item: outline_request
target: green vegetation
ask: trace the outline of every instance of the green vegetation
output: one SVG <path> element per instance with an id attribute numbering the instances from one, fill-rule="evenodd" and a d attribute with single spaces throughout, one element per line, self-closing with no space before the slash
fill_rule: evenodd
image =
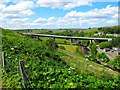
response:
<path id="1" fill-rule="evenodd" d="M 91 42 L 90 47 L 92 55 L 96 55 L 97 53 L 96 45 L 92 43 Z"/>
<path id="2" fill-rule="evenodd" d="M 112 42 L 112 46 L 115 47 L 119 47 L 120 49 L 120 37 L 115 37 L 117 38 L 113 38 Z"/>
<path id="3" fill-rule="evenodd" d="M 120 47 L 120 37 L 115 37 L 117 38 L 113 38 L 112 41 L 105 42 L 101 42 L 99 45 L 99 46 L 101 49 L 114 47 Z"/>
<path id="4" fill-rule="evenodd" d="M 77 48 L 79 47 L 74 45 L 73 46 L 69 45 L 59 44 L 58 43 L 59 47 L 62 46 L 66 49 L 65 50 L 72 52 L 74 52 L 75 53 Z"/>
<path id="5" fill-rule="evenodd" d="M 97 29 L 101 31 L 102 31 L 106 34 L 120 34 L 120 26 L 115 26 L 111 27 L 101 27 Z"/>
<path id="6" fill-rule="evenodd" d="M 112 45 L 111 41 L 107 41 L 109 42 L 101 42 L 99 45 L 100 48 L 102 49 L 106 48 L 110 48 Z"/>
<path id="7" fill-rule="evenodd" d="M 113 60 L 111 60 L 108 62 L 106 63 L 112 66 L 118 71 L 120 71 L 120 56 L 116 56 Z"/>
<path id="8" fill-rule="evenodd" d="M 114 67 L 118 70 L 120 71 L 120 56 L 118 56 L 114 59 L 113 63 Z"/>
<path id="9" fill-rule="evenodd" d="M 109 60 L 109 59 L 106 55 L 105 53 L 100 53 L 102 54 L 98 53 L 97 54 L 97 58 L 103 62 L 107 63 Z"/>
<path id="10" fill-rule="evenodd" d="M 3 30 L 3 34 L 2 37 L 3 41 L 2 43 L 3 47 L 3 51 L 7 52 L 6 53 L 6 58 L 7 62 L 6 69 L 2 69 L 2 79 L 3 83 L 2 87 L 5 88 L 24 88 L 24 87 L 21 83 L 21 77 L 19 69 L 19 60 L 24 60 L 25 66 L 29 80 L 28 88 L 33 88 L 90 88 L 88 89 L 95 88 L 103 89 L 105 88 L 116 89 L 120 88 L 120 82 L 119 73 L 115 71 L 110 70 L 106 68 L 105 67 L 85 59 L 82 55 L 78 54 L 79 53 L 81 49 L 77 46 L 72 46 L 72 49 L 70 46 L 64 45 L 57 44 L 53 39 L 50 39 L 42 40 L 42 42 L 31 39 L 28 37 L 23 36 L 13 31 Z M 66 50 L 61 50 L 57 48 L 63 45 Z M 95 46 L 93 45 L 90 47 L 94 50 L 95 50 Z M 92 51 L 93 55 L 97 53 Z"/>
<path id="11" fill-rule="evenodd" d="M 90 42 L 89 40 L 81 40 L 81 43 L 85 46 L 89 46 Z"/>
<path id="12" fill-rule="evenodd" d="M 50 50 L 55 51 L 58 47 L 58 46 L 54 40 L 52 39 L 48 39 L 46 42 L 46 44 L 49 48 Z"/>

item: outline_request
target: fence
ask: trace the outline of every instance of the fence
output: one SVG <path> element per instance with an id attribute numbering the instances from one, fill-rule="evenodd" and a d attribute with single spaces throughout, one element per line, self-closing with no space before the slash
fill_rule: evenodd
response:
<path id="1" fill-rule="evenodd" d="M 21 60 L 19 62 L 19 70 L 21 74 L 21 83 L 22 87 L 24 87 L 26 89 L 32 88 L 34 90 L 33 86 L 31 85 L 31 81 L 29 80 L 25 69 L 24 62 L 25 61 Z M 5 71 L 7 72 L 7 67 L 6 67 L 8 63 L 10 67 L 11 65 L 13 66 L 15 65 L 10 64 L 6 59 L 5 52 L 2 52 L 2 65 Z"/>

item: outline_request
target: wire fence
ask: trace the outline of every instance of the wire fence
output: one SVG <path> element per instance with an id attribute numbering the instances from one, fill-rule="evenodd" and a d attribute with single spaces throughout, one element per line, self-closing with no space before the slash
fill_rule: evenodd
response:
<path id="1" fill-rule="evenodd" d="M 34 90 L 34 86 L 33 88 L 32 83 L 29 79 L 24 65 L 24 61 L 22 60 L 20 60 L 19 63 L 19 69 L 18 73 L 21 73 L 21 83 L 20 81 L 21 87 L 22 87 L 26 89 L 30 89 Z M 4 69 L 6 72 L 6 73 L 11 70 L 12 72 L 15 67 L 13 64 L 6 60 L 5 52 L 2 52 L 2 65 Z"/>

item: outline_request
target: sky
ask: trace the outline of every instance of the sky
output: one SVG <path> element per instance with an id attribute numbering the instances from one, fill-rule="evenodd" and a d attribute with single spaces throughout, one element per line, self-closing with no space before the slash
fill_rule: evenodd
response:
<path id="1" fill-rule="evenodd" d="M 47 29 L 66 28 L 83 28 L 96 27 L 111 26 L 118 25 L 118 0 L 0 0 L 0 27 L 8 29 Z"/>

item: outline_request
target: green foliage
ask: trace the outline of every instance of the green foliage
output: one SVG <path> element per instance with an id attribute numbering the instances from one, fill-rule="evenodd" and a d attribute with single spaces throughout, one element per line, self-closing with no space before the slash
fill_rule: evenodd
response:
<path id="1" fill-rule="evenodd" d="M 93 75 L 88 73 L 84 74 L 82 72 L 78 72 L 73 68 L 67 65 L 60 57 L 60 53 L 51 51 L 51 46 L 53 49 L 56 48 L 54 43 L 53 40 L 49 40 L 45 43 L 35 41 L 29 38 L 27 38 L 18 34 L 18 33 L 11 31 L 3 30 L 3 34 L 2 39 L 3 39 L 2 46 L 3 44 L 3 49 L 6 53 L 6 58 L 7 62 L 6 71 L 4 69 L 2 72 L 2 82 L 3 80 L 2 87 L 5 88 L 23 88 L 21 85 L 21 77 L 19 69 L 19 60 L 24 60 L 25 66 L 30 83 L 31 84 L 27 86 L 29 87 L 38 88 L 101 88 L 99 89 L 108 88 L 113 88 L 115 89 L 119 87 L 118 83 L 120 83 L 120 82 L 119 78 L 109 77 L 111 78 L 105 78 Z"/>
<path id="2" fill-rule="evenodd" d="M 116 58 L 112 61 L 114 61 L 113 64 L 116 69 L 120 70 L 120 56 L 116 56 Z"/>
<path id="3" fill-rule="evenodd" d="M 90 42 L 89 40 L 81 40 L 81 43 L 85 46 L 89 46 Z"/>
<path id="4" fill-rule="evenodd" d="M 65 50 L 66 50 L 64 46 L 59 46 L 60 49 Z"/>
<path id="5" fill-rule="evenodd" d="M 96 45 L 94 44 L 90 44 L 90 47 L 92 55 L 96 55 L 97 53 Z"/>
<path id="6" fill-rule="evenodd" d="M 56 44 L 55 40 L 52 39 L 48 39 L 46 42 L 47 47 L 48 46 L 50 50 L 55 51 L 58 47 L 57 42 Z"/>
<path id="7" fill-rule="evenodd" d="M 102 54 L 98 53 L 97 54 L 98 59 L 99 59 L 103 62 L 107 63 L 109 60 L 109 59 L 106 55 L 105 53 L 100 53 Z"/>
<path id="8" fill-rule="evenodd" d="M 80 37 L 84 37 L 85 35 L 84 31 L 81 31 L 79 34 Z"/>
<path id="9" fill-rule="evenodd" d="M 120 34 L 120 26 L 115 26 L 113 27 L 108 27 L 98 28 L 98 30 L 100 30 L 104 32 L 106 34 Z"/>
<path id="10" fill-rule="evenodd" d="M 120 37 L 115 37 L 117 38 L 113 38 L 112 42 L 112 46 L 115 47 L 119 47 L 120 49 Z"/>
<path id="11" fill-rule="evenodd" d="M 106 48 L 110 48 L 112 46 L 111 41 L 107 41 L 109 42 L 101 42 L 99 45 L 100 48 L 102 49 Z"/>
<path id="12" fill-rule="evenodd" d="M 112 41 L 105 42 L 101 42 L 99 45 L 99 46 L 101 49 L 113 47 L 120 47 L 120 37 L 115 37 L 117 38 L 113 38 Z"/>

